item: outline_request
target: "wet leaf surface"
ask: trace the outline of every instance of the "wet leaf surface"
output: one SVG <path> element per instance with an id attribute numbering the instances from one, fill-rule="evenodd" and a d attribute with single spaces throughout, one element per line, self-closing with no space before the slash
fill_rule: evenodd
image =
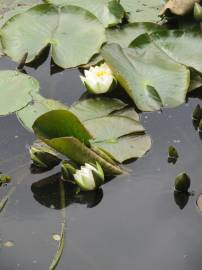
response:
<path id="1" fill-rule="evenodd" d="M 132 22 L 155 22 L 159 21 L 159 12 L 164 2 L 161 0 L 141 0 L 143 1 L 135 0 L 121 0 L 120 2 L 123 6 L 127 13 L 128 11 L 129 13 L 129 21 Z"/>
<path id="2" fill-rule="evenodd" d="M 153 44 L 147 35 L 142 35 L 131 44 L 131 48 L 123 49 L 119 46 L 115 44 L 103 46 L 102 53 L 104 58 L 113 71 L 117 79 L 122 86 L 133 100 L 138 108 L 143 111 L 153 111 L 158 110 L 162 107 L 174 107 L 178 106 L 184 102 L 189 84 L 189 70 L 171 59 Z"/>
<path id="3" fill-rule="evenodd" d="M 121 21 L 122 15 L 121 18 L 116 16 L 110 12 L 110 9 L 108 5 L 110 1 L 110 0 L 65 0 L 48 0 L 47 2 L 56 4 L 57 5 L 72 5 L 80 7 L 86 9 L 94 15 L 106 26 L 115 25 Z"/>
<path id="4" fill-rule="evenodd" d="M 39 90 L 39 84 L 37 80 L 30 76 L 24 74 L 17 71 L 11 70 L 3 70 L 5 71 L 0 71 L 0 115 L 6 115 L 17 111 L 21 109 L 27 105 L 32 101 L 32 94 L 37 93 Z"/>
<path id="5" fill-rule="evenodd" d="M 2 43 L 5 53 L 15 61 L 19 62 L 25 53 L 28 53 L 27 62 L 32 62 L 46 46 L 51 44 L 51 50 L 53 59 L 56 64 L 64 68 L 74 67 L 82 64 L 86 64 L 90 59 L 92 55 L 97 53 L 102 44 L 105 40 L 104 28 L 98 20 L 91 14 L 82 8 L 70 6 L 64 7 L 59 12 L 57 8 L 51 5 L 43 4 L 30 9 L 24 13 L 14 16 L 5 24 L 1 30 Z M 71 32 L 71 38 L 68 37 Z M 18 45 L 16 47 L 16 41 Z"/>

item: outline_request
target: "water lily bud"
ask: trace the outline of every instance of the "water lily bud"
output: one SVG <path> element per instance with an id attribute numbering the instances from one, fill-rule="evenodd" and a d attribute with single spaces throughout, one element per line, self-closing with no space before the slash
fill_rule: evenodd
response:
<path id="1" fill-rule="evenodd" d="M 176 177 L 175 182 L 175 190 L 181 192 L 187 192 L 190 187 L 191 181 L 189 176 L 185 173 L 186 172 L 180 174 Z"/>
<path id="2" fill-rule="evenodd" d="M 1 174 L 0 175 L 0 186 L 8 183 L 11 181 L 11 177 L 7 175 Z"/>
<path id="3" fill-rule="evenodd" d="M 71 163 L 67 161 L 63 161 L 61 165 L 61 171 L 63 180 L 71 180 L 73 175 L 74 174 L 75 174 L 77 169 L 71 164 L 69 164 Z"/>
<path id="4" fill-rule="evenodd" d="M 179 156 L 177 151 L 176 148 L 175 148 L 172 146 L 170 146 L 168 152 L 169 157 L 175 159 L 177 159 Z"/>
<path id="5" fill-rule="evenodd" d="M 201 20 L 202 22 L 202 7 L 199 3 L 195 3 L 194 8 L 194 19 L 200 22 Z"/>
<path id="6" fill-rule="evenodd" d="M 96 165 L 92 165 L 87 163 L 85 163 L 85 166 L 81 166 L 80 170 L 77 170 L 75 174 L 73 175 L 75 180 L 75 181 L 82 190 L 87 191 L 91 191 L 97 189 L 100 185 L 104 183 L 104 173 L 102 168 L 99 163 L 96 162 Z"/>
<path id="7" fill-rule="evenodd" d="M 36 145 L 31 146 L 29 150 L 32 161 L 34 165 L 40 168 L 46 169 L 50 169 L 58 165 L 61 161 L 61 159 L 57 157 L 57 154 L 52 149 L 47 146 L 39 144 L 34 144 Z"/>
<path id="8" fill-rule="evenodd" d="M 103 64 L 99 66 L 92 67 L 91 66 L 89 70 L 85 70 L 84 73 L 85 76 L 80 76 L 81 79 L 84 84 L 88 90 L 94 94 L 102 94 L 107 92 L 113 88 L 116 83 L 116 81 L 113 75 L 111 70 L 106 63 Z"/>
<path id="9" fill-rule="evenodd" d="M 195 108 L 193 112 L 192 117 L 194 121 L 200 121 L 202 118 L 202 110 L 199 104 L 195 107 Z"/>

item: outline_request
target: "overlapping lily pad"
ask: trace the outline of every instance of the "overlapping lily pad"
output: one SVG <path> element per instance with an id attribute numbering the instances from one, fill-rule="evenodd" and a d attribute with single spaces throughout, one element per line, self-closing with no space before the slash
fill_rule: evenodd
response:
<path id="1" fill-rule="evenodd" d="M 74 67 L 88 62 L 93 54 L 97 53 L 105 40 L 105 34 L 103 25 L 99 22 L 97 18 L 87 11 L 79 7 L 71 6 L 66 6 L 60 9 L 48 4 L 44 4 L 36 6 L 21 14 L 19 14 L 13 17 L 5 24 L 1 30 L 2 45 L 5 53 L 15 61 L 19 62 L 25 53 L 28 53 L 27 62 L 33 61 L 47 45 L 51 44 L 52 57 L 56 64 L 64 68 Z"/>
<path id="2" fill-rule="evenodd" d="M 142 157 L 151 147 L 151 139 L 148 135 L 144 134 L 139 134 L 141 135 L 134 135 L 126 136 L 116 139 L 107 140 L 98 142 L 99 141 L 95 141 L 91 143 L 92 145 L 100 148 L 117 160 L 117 161 L 121 163 L 125 161 L 126 160 L 138 158 Z"/>
<path id="3" fill-rule="evenodd" d="M 47 0 L 47 2 L 52 3 L 56 5 L 72 5 L 77 6 L 83 8 L 87 10 L 96 16 L 104 25 L 105 26 L 111 26 L 121 22 L 122 16 L 117 16 L 110 11 L 110 8 L 109 3 L 113 1 L 109 0 L 64 0 Z"/>
<path id="4" fill-rule="evenodd" d="M 39 90 L 39 84 L 37 80 L 30 76 L 24 74 L 17 71 L 11 70 L 2 70 L 4 71 L 0 71 L 0 115 L 6 115 L 17 111 L 29 104 L 32 100 L 32 94 L 37 93 Z"/>
<path id="5" fill-rule="evenodd" d="M 122 26 L 118 28 L 110 28 L 106 30 L 107 42 L 110 43 L 116 43 L 120 45 L 122 47 L 128 47 L 132 41 L 138 37 L 140 35 L 146 33 L 150 33 L 154 31 L 158 31 L 162 29 L 164 29 L 165 28 L 157 24 L 148 22 L 144 23 L 145 22 L 141 23 L 130 23 Z"/>
<path id="6" fill-rule="evenodd" d="M 139 36 L 131 45 L 131 48 L 127 48 L 123 49 L 117 44 L 106 45 L 102 50 L 102 54 L 105 60 L 112 69 L 117 79 L 129 95 L 134 101 L 138 108 L 143 111 L 151 111 L 158 110 L 162 107 L 176 107 L 184 102 L 190 81 L 190 71 L 184 66 L 177 63 L 169 57 L 152 42 L 147 34 Z"/>
<path id="7" fill-rule="evenodd" d="M 200 32 L 192 31 L 170 30 L 168 31 L 162 31 L 154 33 L 153 32 L 150 36 L 153 42 L 163 51 L 170 57 L 177 62 L 185 65 L 192 68 L 201 73 L 202 73 L 202 49 L 201 51 L 202 45 L 202 35 Z"/>
<path id="8" fill-rule="evenodd" d="M 123 6 L 127 13 L 128 11 L 129 15 L 129 21 L 132 22 L 155 22 L 159 21 L 159 13 L 164 2 L 163 0 L 120 0 L 120 2 Z"/>
<path id="9" fill-rule="evenodd" d="M 38 4 L 42 2 L 41 0 L 2 0 L 4 1 L 0 1 L 0 28 L 12 17 L 16 15 L 24 12 L 33 6 Z"/>
<path id="10" fill-rule="evenodd" d="M 106 173 L 114 175 L 115 174 L 120 174 L 123 172 L 120 167 L 113 164 L 106 160 L 88 147 L 89 141 L 92 137 L 79 120 L 73 113 L 63 110 L 55 110 L 42 115 L 35 122 L 33 126 L 36 135 L 51 147 L 79 164 L 83 164 L 87 162 L 92 163 L 98 161 Z"/>
<path id="11" fill-rule="evenodd" d="M 17 116 L 20 121 L 24 127 L 30 131 L 32 131 L 32 126 L 35 120 L 41 115 L 49 111 L 59 109 L 67 109 L 69 108 L 65 105 L 56 100 L 51 99 L 47 99 L 38 94 L 33 96 L 33 100 L 31 104 L 30 104 L 24 108 L 17 112 Z"/>
<path id="12" fill-rule="evenodd" d="M 83 122 L 84 121 L 93 119 L 106 116 L 115 111 L 117 111 L 127 106 L 127 104 L 126 104 L 120 100 L 105 97 L 99 98 L 100 97 L 96 98 L 93 98 L 81 100 L 82 101 L 77 102 L 71 106 L 70 110 Z"/>
<path id="13" fill-rule="evenodd" d="M 65 151 L 61 148 L 58 148 L 59 140 L 58 136 L 55 136 L 55 130 L 62 129 L 63 133 L 59 131 L 63 144 L 64 140 L 62 137 L 66 137 L 71 135 L 81 141 L 81 138 L 71 132 L 72 124 L 75 128 L 77 124 L 84 127 L 91 135 L 85 143 L 88 147 L 91 145 L 88 151 L 94 151 L 100 156 L 112 164 L 115 164 L 109 161 L 109 156 L 110 157 L 120 163 L 128 159 L 140 157 L 150 149 L 151 145 L 151 140 L 149 136 L 145 134 L 145 128 L 141 125 L 137 114 L 133 108 L 126 108 L 126 104 L 116 99 L 102 98 L 96 98 L 94 99 L 89 99 L 81 101 L 76 104 L 71 108 L 71 112 L 64 113 L 64 111 L 53 111 L 44 115 L 43 115 L 36 120 L 33 127 L 36 134 L 43 140 L 53 147 L 47 139 L 57 139 L 57 149 L 56 150 L 66 155 L 75 161 L 75 154 L 71 157 L 71 153 L 64 145 Z M 77 123 L 68 120 L 66 114 L 74 115 L 72 112 L 76 113 L 80 120 L 82 119 L 82 124 L 77 121 Z M 54 121 L 49 125 L 49 120 L 54 118 Z M 65 122 L 65 126 L 62 127 L 63 122 Z M 66 145 L 67 143 L 67 138 L 65 138 Z M 107 151 L 107 155 L 103 154 Z M 80 158 L 79 160 L 76 162 L 80 162 Z"/>

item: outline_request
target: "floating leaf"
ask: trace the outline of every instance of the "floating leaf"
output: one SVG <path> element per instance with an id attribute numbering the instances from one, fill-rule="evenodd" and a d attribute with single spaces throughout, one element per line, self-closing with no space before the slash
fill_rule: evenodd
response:
<path id="1" fill-rule="evenodd" d="M 111 13 L 110 8 L 107 4 L 111 1 L 109 0 L 63 0 L 47 0 L 47 2 L 52 3 L 58 5 L 72 5 L 77 6 L 83 8 L 87 10 L 96 16 L 104 25 L 105 26 L 109 26 L 114 25 L 121 22 L 122 17 Z"/>
<path id="2" fill-rule="evenodd" d="M 19 62 L 27 51 L 28 55 L 27 62 L 31 62 L 47 45 L 51 44 L 51 50 L 53 59 L 56 64 L 64 68 L 68 68 L 73 67 L 87 63 L 91 58 L 95 54 L 99 51 L 100 47 L 105 40 L 104 26 L 90 13 L 82 8 L 71 6 L 65 6 L 59 10 L 54 6 L 46 4 L 36 6 L 21 14 L 14 16 L 5 24 L 1 30 L 2 44 L 5 53 L 15 61 Z"/>
<path id="3" fill-rule="evenodd" d="M 70 109 L 82 122 L 88 120 L 100 117 L 106 116 L 113 112 L 121 109 L 127 106 L 127 104 L 126 104 L 120 100 L 116 99 L 101 97 L 103 98 L 97 97 L 99 98 L 93 98 L 82 100 L 72 105 Z"/>
<path id="4" fill-rule="evenodd" d="M 113 112 L 111 115 L 116 115 L 123 116 L 127 117 L 136 121 L 139 121 L 139 117 L 138 113 L 133 109 L 135 108 L 127 107 L 129 108 L 125 108 L 118 111 Z"/>
<path id="5" fill-rule="evenodd" d="M 91 150 L 73 139 L 77 138 L 82 142 L 82 136 L 78 137 L 76 133 L 69 132 L 68 129 L 71 130 L 72 126 L 76 127 L 78 122 L 77 123 L 71 122 L 63 111 L 54 111 L 44 114 L 36 120 L 33 127 L 36 134 L 49 145 L 61 153 L 65 155 L 77 163 L 82 164 L 86 162 L 90 162 L 89 157 L 91 157 L 91 163 L 94 157 L 94 164 L 97 160 L 106 171 L 106 165 L 102 166 L 103 160 L 113 166 L 117 167 L 113 160 L 109 156 L 118 161 L 139 157 L 149 150 L 151 146 L 151 142 L 150 137 L 144 134 L 145 130 L 143 126 L 140 124 L 138 115 L 133 108 L 126 107 L 126 104 L 119 100 L 106 98 L 90 98 L 92 99 L 82 100 L 71 107 L 71 112 L 66 112 L 71 114 L 72 116 L 74 112 L 82 122 L 86 129 L 92 134 L 93 138 L 88 138 L 91 144 Z M 139 148 L 133 146 L 136 142 L 140 142 Z M 114 144 L 115 148 L 111 153 L 110 151 Z M 118 157 L 113 155 L 118 151 Z M 61 130 L 56 134 L 55 129 Z M 99 143 L 103 144 L 104 148 L 99 145 Z M 126 142 L 130 142 L 128 147 Z M 97 159 L 101 157 L 101 162 Z M 70 136 L 76 137 L 71 139 Z M 107 155 L 106 152 L 106 144 L 107 146 Z M 48 124 L 50 120 L 52 124 Z M 48 126 L 44 129 L 44 125 Z M 65 122 L 65 128 L 63 125 Z M 88 146 L 88 141 L 86 143 Z"/>
<path id="6" fill-rule="evenodd" d="M 89 140 L 93 138 L 90 134 L 75 115 L 69 111 L 65 110 L 53 110 L 51 111 L 46 113 L 40 116 L 34 123 L 33 128 L 36 134 L 40 137 L 50 139 L 58 138 L 63 137 L 74 137 L 81 141 L 82 142 L 87 145 L 89 144 Z"/>
<path id="7" fill-rule="evenodd" d="M 77 163 L 82 165 L 86 163 L 92 163 L 99 162 L 105 172 L 110 175 L 122 174 L 123 173 L 122 169 L 108 162 L 82 143 L 77 139 L 73 137 L 63 137 L 52 139 L 47 139 L 43 136 L 43 141 L 56 150 L 60 153 L 69 158 L 73 161 Z M 35 127 L 36 125 L 38 130 L 40 128 L 38 125 L 37 120 L 35 125 Z M 36 136 L 37 134 L 37 129 L 36 131 Z"/>
<path id="8" fill-rule="evenodd" d="M 41 115 L 49 111 L 59 109 L 68 109 L 68 107 L 56 100 L 51 99 L 47 99 L 37 94 L 38 95 L 34 95 L 33 99 L 33 103 L 29 105 L 17 112 L 17 116 L 20 121 L 24 127 L 31 131 L 33 131 L 32 128 L 32 126 L 35 120 Z"/>
<path id="9" fill-rule="evenodd" d="M 104 117 L 90 120 L 84 122 L 84 125 L 96 139 L 98 141 L 108 140 L 121 137 L 122 136 L 133 133 L 140 133 L 145 131 L 144 127 L 138 122 L 134 120 L 127 117 L 121 116 L 106 116 L 108 117 Z"/>
<path id="10" fill-rule="evenodd" d="M 151 147 L 151 138 L 147 135 L 133 135 L 129 136 L 125 136 L 121 138 L 111 140 L 107 140 L 102 142 L 92 141 L 91 144 L 102 149 L 113 158 L 117 161 L 121 163 L 126 160 L 128 160 L 134 158 L 139 158 L 143 156 Z"/>
<path id="11" fill-rule="evenodd" d="M 201 51 L 202 43 L 202 33 L 194 31 L 169 30 L 167 31 L 163 31 L 152 33 L 150 36 L 152 40 L 155 44 L 157 46 L 163 51 L 170 57 L 177 62 L 192 68 L 201 73 L 202 73 L 202 60 L 201 62 L 202 54 L 202 49 Z"/>
<path id="12" fill-rule="evenodd" d="M 41 0 L 1 0 L 0 3 L 0 28 L 4 25 L 7 20 L 16 15 L 24 12 L 33 6 L 37 4 L 41 3 Z"/>
<path id="13" fill-rule="evenodd" d="M 5 71 L 0 71 L 0 115 L 7 115 L 7 114 L 15 112 L 19 110 L 27 105 L 32 101 L 32 94 L 37 93 L 39 90 L 39 84 L 37 80 L 30 76 L 24 74 L 17 71 L 9 70 L 3 70 Z"/>
<path id="14" fill-rule="evenodd" d="M 133 108 L 126 107 L 126 104 L 117 99 L 101 98 L 93 98 L 78 102 L 77 104 L 72 107 L 72 111 L 82 120 L 84 125 L 90 132 L 95 138 L 95 140 L 91 141 L 91 146 L 96 153 L 103 157 L 111 162 L 105 152 L 115 160 L 121 162 L 128 159 L 140 157 L 151 148 L 151 141 L 149 136 L 140 134 L 140 133 L 144 133 L 145 129 L 139 122 L 139 117 Z M 138 144 L 135 142 L 140 142 L 139 147 L 132 147 Z M 128 135 L 129 134 L 131 135 L 126 137 L 121 138 L 119 137 Z"/>
<path id="15" fill-rule="evenodd" d="M 131 48 L 122 49 L 119 45 L 115 44 L 105 45 L 102 50 L 102 54 L 105 60 L 112 70 L 115 76 L 119 82 L 133 100 L 138 108 L 143 111 L 152 111 L 160 109 L 162 107 L 176 107 L 184 102 L 188 88 L 190 79 L 190 74 L 188 69 L 172 60 L 168 56 L 152 43 L 147 34 L 143 34 L 131 44 Z"/>
<path id="16" fill-rule="evenodd" d="M 131 42 L 140 35 L 146 33 L 151 33 L 151 32 L 159 30 L 164 29 L 163 27 L 159 25 L 154 23 L 147 22 L 145 23 L 132 23 L 124 25 L 119 28 L 112 28 L 106 29 L 106 31 L 107 39 L 108 43 L 118 43 L 121 47 L 125 48 L 128 47 Z"/>
<path id="17" fill-rule="evenodd" d="M 151 22 L 155 22 L 159 21 L 159 12 L 164 2 L 163 0 L 120 0 L 121 5 L 124 7 L 125 11 L 129 13 L 129 21 L 132 22 L 146 22 L 144 21 Z"/>

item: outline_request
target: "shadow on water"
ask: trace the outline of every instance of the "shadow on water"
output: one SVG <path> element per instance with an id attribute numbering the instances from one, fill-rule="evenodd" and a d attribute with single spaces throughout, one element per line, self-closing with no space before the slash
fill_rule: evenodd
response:
<path id="1" fill-rule="evenodd" d="M 189 200 L 190 195 L 189 193 L 185 193 L 176 191 L 174 191 L 174 200 L 176 204 L 177 205 L 178 205 L 181 210 L 183 210 L 187 204 Z"/>
<path id="2" fill-rule="evenodd" d="M 196 131 L 198 127 L 192 121 L 192 113 L 195 106 L 202 98 L 202 90 L 198 89 L 190 94 L 187 104 L 171 110 L 167 109 L 162 112 L 149 113 L 141 114 L 141 121 L 147 131 L 151 135 L 153 143 L 151 151 L 141 159 L 126 165 L 130 170 L 130 174 L 110 181 L 99 190 L 87 193 L 78 193 L 74 185 L 64 182 L 65 201 L 64 208 L 68 208 L 67 241 L 64 252 L 57 270 L 89 269 L 87 270 L 107 269 L 169 270 L 172 266 L 173 270 L 198 270 L 201 266 L 201 250 L 202 246 L 201 229 L 202 224 L 201 217 L 196 210 L 195 199 L 187 194 L 173 192 L 172 188 L 175 176 L 186 169 L 192 178 L 191 188 L 197 191 L 202 189 L 201 172 L 202 159 L 200 134 Z M 47 177 L 48 172 L 41 172 L 32 166 L 30 174 L 29 163 L 25 170 L 26 176 L 9 199 L 7 207 L 1 216 L 0 247 L 0 270 L 13 270 L 17 269 L 26 270 L 47 270 L 47 266 L 55 251 L 55 246 L 51 237 L 53 233 L 58 232 L 58 225 L 61 221 L 60 214 L 61 205 L 60 196 L 60 172 Z M 40 81 L 42 95 L 49 97 L 51 91 L 52 97 L 71 104 L 84 94 L 85 89 L 79 79 L 79 72 L 75 70 L 64 71 L 46 60 L 48 56 L 48 48 L 44 55 L 30 66 L 25 66 L 27 73 L 35 77 Z M 29 161 L 27 154 L 24 159 L 18 155 L 20 151 L 24 153 L 26 144 L 32 144 L 35 137 L 22 128 L 13 114 L 4 118 L 0 118 L 1 127 L 0 140 L 1 159 L 10 158 L 9 164 L 1 163 L 0 171 L 6 172 Z M 178 163 L 172 164 L 167 163 L 167 150 L 170 145 L 174 145 L 179 153 Z M 131 105 L 131 101 L 124 92 L 120 91 L 118 96 L 114 91 L 109 96 L 117 97 Z M 15 69 L 17 64 L 2 58 L 2 69 Z M 12 240 L 17 246 L 6 250 L 2 245 L 4 240 Z M 18 182 L 16 174 L 12 173 L 13 179 L 11 186 Z M 19 179 L 23 178 L 20 172 Z"/>
<path id="3" fill-rule="evenodd" d="M 62 174 L 58 173 L 38 181 L 32 184 L 31 189 L 34 199 L 39 203 L 46 207 L 56 209 L 56 210 L 61 209 L 60 192 L 60 187 L 61 175 Z M 63 181 L 64 185 L 65 199 L 64 206 L 67 207 L 71 205 L 72 204 L 81 204 L 85 205 L 89 208 L 91 208 L 97 206 L 101 201 L 103 197 L 103 190 L 99 189 L 95 191 L 87 192 L 80 192 L 78 193 L 77 187 L 74 185 L 70 183 Z"/>

